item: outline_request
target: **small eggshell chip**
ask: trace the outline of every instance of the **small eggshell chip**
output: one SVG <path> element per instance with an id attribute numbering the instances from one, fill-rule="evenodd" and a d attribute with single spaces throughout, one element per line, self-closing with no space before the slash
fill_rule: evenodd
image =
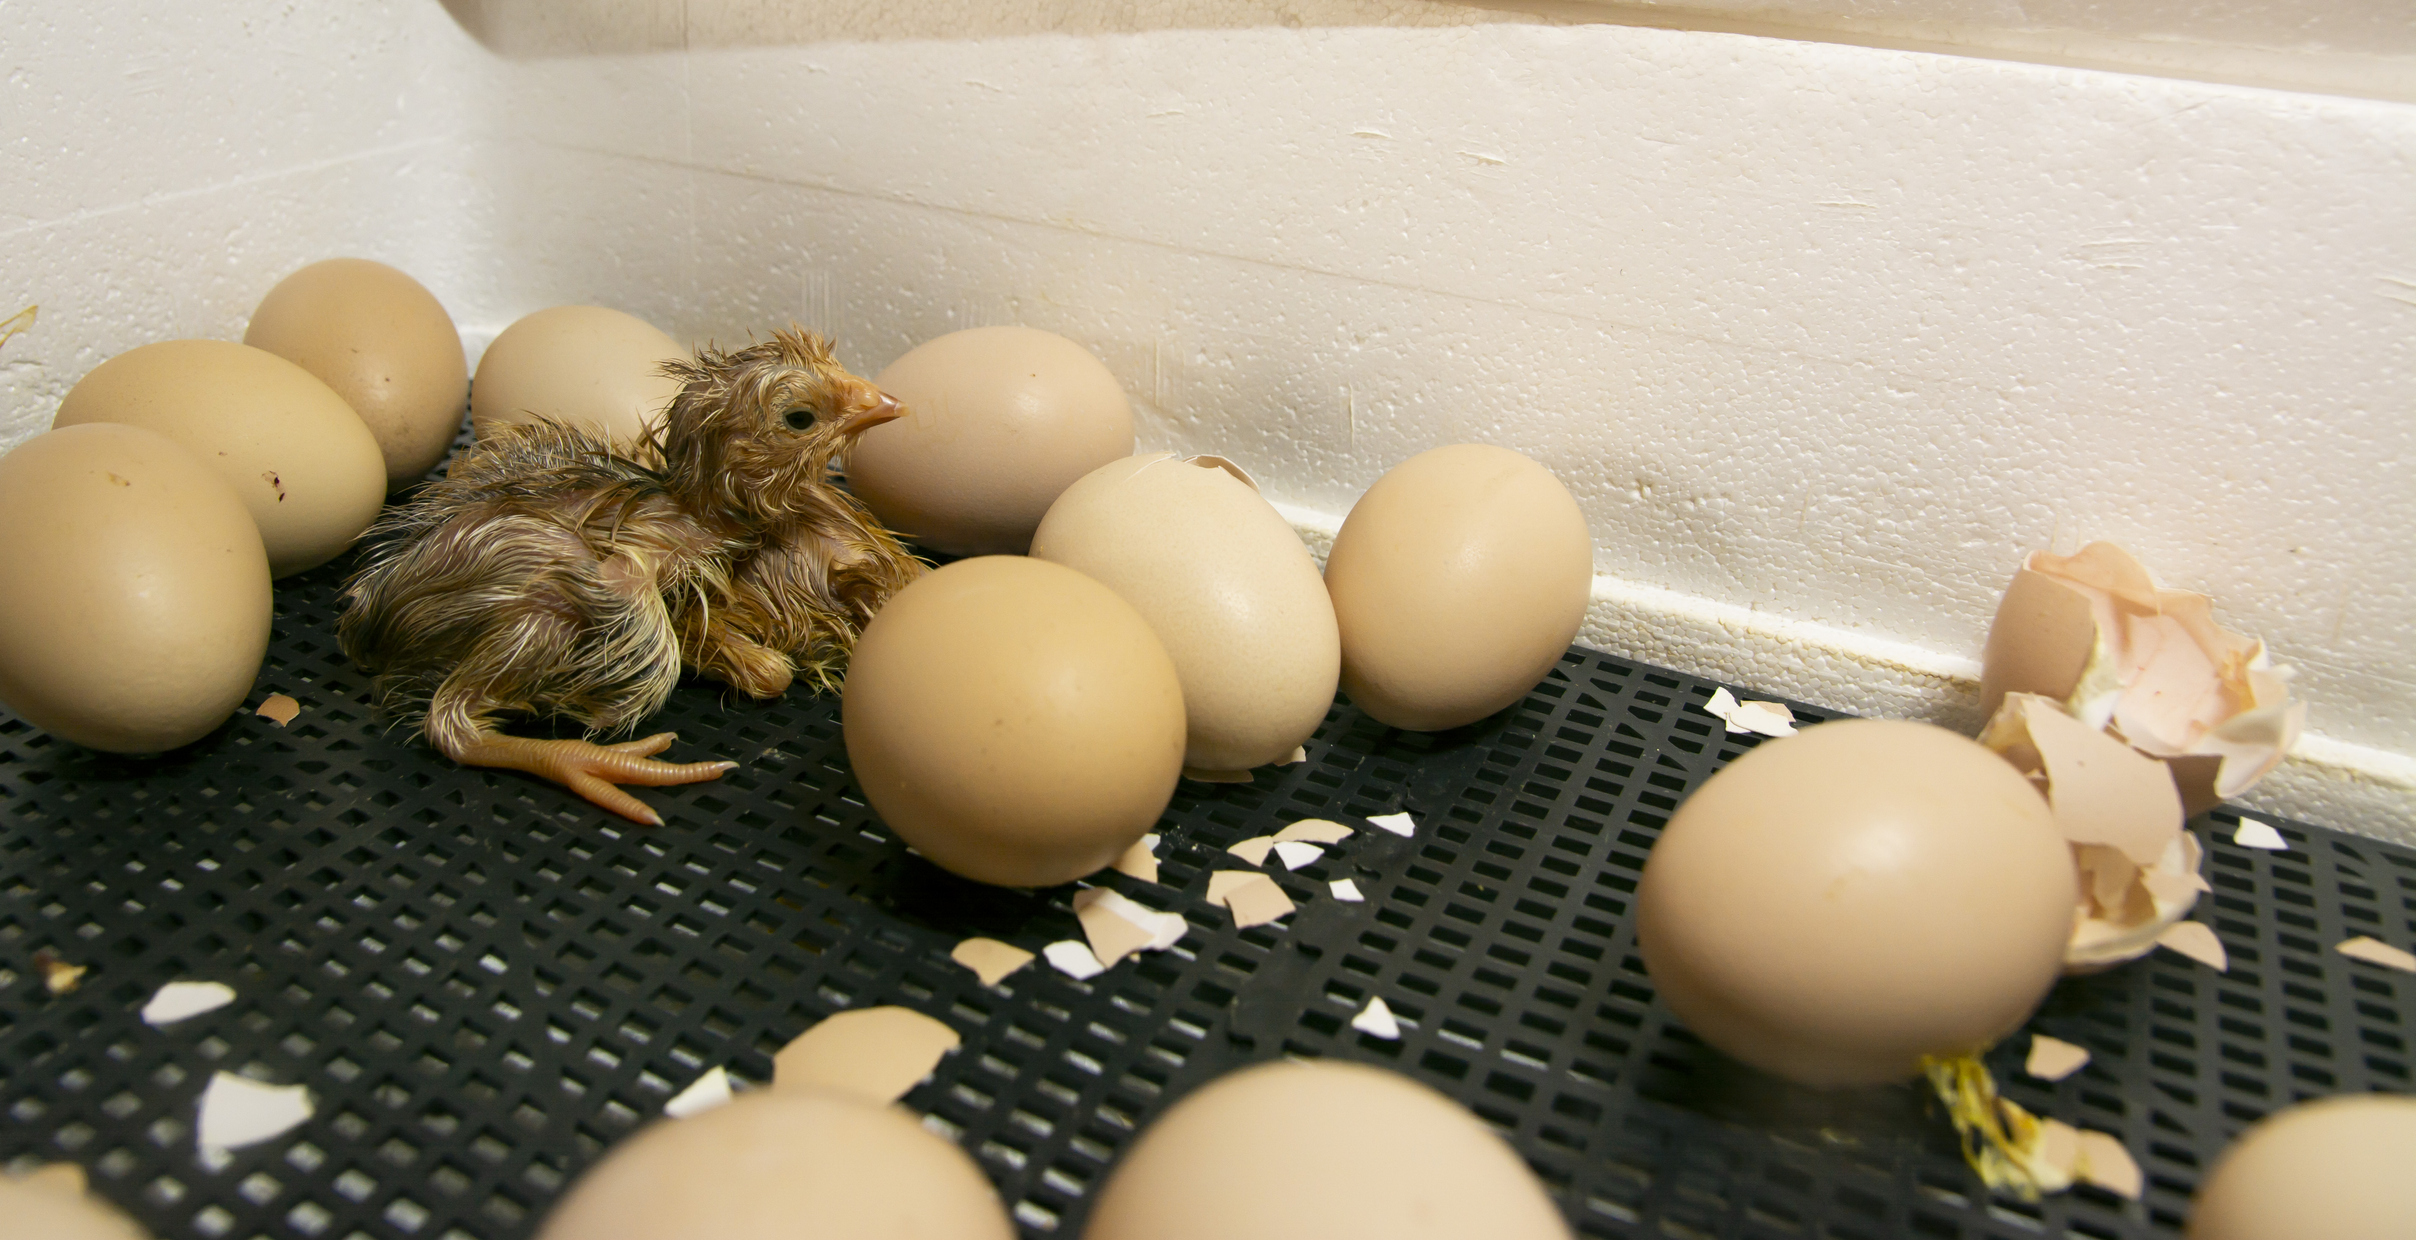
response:
<path id="1" fill-rule="evenodd" d="M 733 1100 L 732 1088 L 726 1069 L 717 1066 L 709 1070 L 667 1102 L 663 1109 L 665 1114 L 674 1118 L 686 1119 L 727 1104 Z"/>
<path id="2" fill-rule="evenodd" d="M 0 461 L 0 636 L 0 699 L 26 721 L 67 741 L 108 752 L 151 753 L 174 749 L 204 737 L 230 717 L 250 694 L 269 640 L 272 602 L 269 563 L 254 519 L 224 479 L 176 441 L 139 427 L 103 423 L 71 426 L 33 437 Z"/>
<path id="3" fill-rule="evenodd" d="M 1483 1237 L 1487 1240 L 1565 1240 L 1571 1233 L 1551 1198 L 1518 1155 L 1478 1118 L 1428 1087 L 1383 1069 L 1326 1060 L 1262 1064 L 1220 1077 L 1182 1099 L 1144 1131 L 1113 1169 L 1094 1202 L 1084 1240 L 1397 1240 Z"/>
<path id="4" fill-rule="evenodd" d="M 1188 924 L 1180 914 L 1149 909 L 1111 890 L 1093 887 L 1077 893 L 1072 902 L 1097 960 L 1110 968 L 1125 956 L 1137 950 L 1167 950 L 1187 932 Z"/>
<path id="5" fill-rule="evenodd" d="M 983 937 L 973 937 L 960 942 L 951 952 L 951 959 L 974 972 L 983 985 L 992 986 L 1031 962 L 1035 958 L 1033 953 L 996 940 Z"/>
<path id="6" fill-rule="evenodd" d="M 236 1000 L 236 992 L 224 983 L 213 981 L 171 982 L 160 987 L 141 1010 L 140 1016 L 146 1024 L 160 1028 L 224 1007 Z"/>
<path id="7" fill-rule="evenodd" d="M 575 1182 L 536 1234 L 543 1240 L 790 1240 L 799 1237 L 875 1237 L 1013 1240 L 1014 1228 L 982 1170 L 956 1145 L 926 1130 L 904 1110 L 818 1090 L 754 1091 L 692 1118 L 660 1120 L 610 1150 L 602 1161 Z"/>
<path id="8" fill-rule="evenodd" d="M 341 396 L 370 430 L 380 450 L 390 487 L 404 486 L 421 478 L 443 458 L 461 423 L 468 401 L 468 374 L 459 331 L 439 301 L 412 277 L 390 266 L 360 258 L 336 258 L 313 263 L 288 275 L 269 291 L 252 314 L 242 342 L 287 359 L 313 374 Z"/>
<path id="9" fill-rule="evenodd" d="M 538 310 L 515 321 L 493 340 L 482 355 L 471 388 L 471 414 L 476 431 L 483 437 L 499 426 L 542 419 L 579 426 L 626 449 L 642 444 L 679 390 L 680 382 L 663 372 L 664 362 L 691 360 L 691 351 L 649 322 L 618 310 L 589 305 L 567 305 Z"/>
<path id="10" fill-rule="evenodd" d="M 2253 1125 L 2226 1149 L 2199 1184 L 2185 1234 L 2191 1240 L 2273 1240 L 2278 1237 L 2336 1240 L 2405 1240 L 2416 1217 L 2416 1175 L 2409 1174 L 2416 1151 L 2416 1097 L 2379 1094 L 2349 1094 L 2318 1099 L 2287 1108 Z"/>
<path id="11" fill-rule="evenodd" d="M 874 811 L 910 845 L 944 869 L 983 882 L 1024 888 L 1061 884 L 1111 866 L 1157 821 L 1176 789 L 1185 742 L 1185 711 L 1177 672 L 1148 624 L 1113 591 L 1067 567 L 1022 557 L 997 556 L 958 561 L 925 575 L 896 594 L 858 638 L 842 697 L 843 732 L 850 765 Z"/>
<path id="12" fill-rule="evenodd" d="M 1342 843 L 1353 834 L 1350 828 L 1327 820 L 1317 819 L 1303 819 L 1295 822 L 1277 832 L 1272 838 L 1278 843 L 1298 841 L 1328 845 Z"/>
<path id="13" fill-rule="evenodd" d="M 1117 871 L 1145 882 L 1157 883 L 1159 868 L 1154 849 L 1161 838 L 1155 832 L 1145 835 L 1113 863 Z"/>
<path id="14" fill-rule="evenodd" d="M 1148 620 L 1178 668 L 1188 718 L 1187 770 L 1241 772 L 1288 757 L 1316 730 L 1333 704 L 1341 651 L 1332 603 L 1312 557 L 1290 525 L 1241 473 L 1219 458 L 1148 453 L 1109 462 L 1076 481 L 1057 498 L 1031 538 L 1030 555 L 1076 569 L 1108 586 Z"/>
<path id="15" fill-rule="evenodd" d="M 1276 842 L 1275 838 L 1270 836 L 1258 836 L 1239 841 L 1225 849 L 1228 853 L 1252 865 L 1263 865 Z"/>
<path id="16" fill-rule="evenodd" d="M 2171 925 L 2158 936 L 2157 943 L 2219 972 L 2226 972 L 2228 968 L 2227 951 L 2212 929 L 2203 923 L 2184 921 Z"/>
<path id="17" fill-rule="evenodd" d="M 1350 1022 L 1351 1027 L 1375 1037 L 1388 1040 L 1399 1040 L 1402 1030 L 1397 1018 L 1380 996 L 1371 998 L 1368 1003 Z"/>
<path id="18" fill-rule="evenodd" d="M 1077 478 L 1133 452 L 1133 411 L 1114 375 L 1083 346 L 1061 335 L 1023 326 L 986 326 L 955 332 L 925 342 L 888 365 L 875 382 L 909 409 L 909 415 L 865 432 L 848 465 L 850 486 L 884 524 L 926 547 L 953 555 L 1024 554 L 1049 507 Z"/>
<path id="19" fill-rule="evenodd" d="M 2086 1048 L 2044 1035 L 2034 1035 L 2025 1065 L 2026 1074 L 2040 1079 L 2054 1081 L 2068 1077 L 2089 1062 L 2091 1054 Z"/>
<path id="20" fill-rule="evenodd" d="M 280 578 L 324 563 L 344 551 L 380 512 L 386 491 L 386 467 L 374 435 L 341 396 L 304 368 L 262 349 L 219 340 L 173 340 L 141 346 L 99 365 L 75 385 L 62 401 L 53 424 L 61 429 L 95 422 L 137 426 L 172 438 L 232 487 L 256 522 L 273 573 Z"/>
<path id="21" fill-rule="evenodd" d="M 1653 986 L 1705 1042 L 1766 1071 L 1818 1088 L 1880 1084 L 1916 1076 L 1922 1060 L 1974 1054 L 2020 1026 L 2058 977 L 2078 898 L 2071 856 L 2047 805 L 2018 771 L 1975 742 L 1939 727 L 1902 721 L 1850 720 L 1810 726 L 1794 737 L 1766 741 L 1714 774 L 1680 805 L 1649 853 L 1636 896 L 1637 940 Z"/>
<path id="22" fill-rule="evenodd" d="M 1323 856 L 1324 850 L 1318 845 L 1297 841 L 1283 841 L 1273 844 L 1273 852 L 1288 870 L 1298 870 L 1317 861 Z"/>
<path id="23" fill-rule="evenodd" d="M 281 693 L 271 693 L 255 710 L 255 715 L 267 719 L 281 727 L 287 726 L 300 714 L 301 706 L 296 699 Z"/>
<path id="24" fill-rule="evenodd" d="M 1353 903 L 1364 902 L 1365 897 L 1354 880 L 1346 878 L 1334 880 L 1328 885 L 1331 893 L 1336 900 Z"/>
<path id="25" fill-rule="evenodd" d="M 1367 820 L 1373 825 L 1392 834 L 1404 837 L 1412 837 L 1415 831 L 1415 822 L 1411 815 L 1404 811 L 1390 814 L 1373 816 Z"/>
<path id="26" fill-rule="evenodd" d="M 1086 943 L 1074 940 L 1064 940 L 1048 944 L 1043 950 L 1044 956 L 1054 968 L 1077 980 L 1086 980 L 1105 972 L 1106 966 L 1099 960 Z"/>
<path id="27" fill-rule="evenodd" d="M 1224 904 L 1232 915 L 1237 928 L 1248 928 L 1276 921 L 1296 910 L 1296 906 L 1270 876 L 1255 872 L 1220 872 L 1212 876 L 1210 900 Z M 1236 873 L 1240 876 L 1225 884 L 1220 893 L 1218 880 L 1228 873 Z"/>
<path id="28" fill-rule="evenodd" d="M 1584 617 L 1592 586 L 1592 546 L 1583 513 L 1558 478 L 1540 464 L 1507 448 L 1463 443 L 1423 452 L 1388 471 L 1356 502 L 1333 541 L 1324 573 L 1341 635 L 1341 688 L 1363 712 L 1385 724 L 1417 731 L 1443 730 L 1485 718 L 1523 698 L 1564 656 Z"/>
<path id="29" fill-rule="evenodd" d="M 2416 954 L 2397 948 L 2368 936 L 2359 936 L 2337 943 L 2335 950 L 2350 958 L 2406 972 L 2416 973 Z"/>
<path id="30" fill-rule="evenodd" d="M 2233 842 L 2239 846 L 2268 851 L 2288 851 L 2288 843 L 2272 825 L 2243 815 L 2239 820 L 2233 836 Z"/>
<path id="31" fill-rule="evenodd" d="M 273 1139 L 313 1117 L 313 1105 L 305 1086 L 270 1086 L 224 1071 L 216 1071 L 202 1095 L 196 1145 L 205 1150 L 233 1150 Z"/>
<path id="32" fill-rule="evenodd" d="M 881 1104 L 893 1102 L 931 1074 L 945 1054 L 960 1045 L 959 1035 L 945 1024 L 906 1007 L 882 1006 L 841 1012 L 822 1020 L 786 1045 L 774 1058 L 774 1090 L 826 1090 Z"/>
<path id="33" fill-rule="evenodd" d="M 2120 1140 L 2109 1134 L 2086 1129 L 2078 1131 L 2078 1152 L 2073 1167 L 2075 1178 L 2094 1184 L 2126 1199 L 2137 1200 L 2144 1189 L 2144 1177 L 2135 1160 Z"/>

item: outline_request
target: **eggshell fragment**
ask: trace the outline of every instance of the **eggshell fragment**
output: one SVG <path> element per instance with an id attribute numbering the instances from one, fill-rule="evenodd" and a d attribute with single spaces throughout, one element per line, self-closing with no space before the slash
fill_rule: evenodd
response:
<path id="1" fill-rule="evenodd" d="M 1072 902 L 1095 956 L 1102 965 L 1111 967 L 1131 952 L 1142 950 L 1167 950 L 1187 932 L 1188 924 L 1180 914 L 1149 909 L 1107 888 L 1092 888 L 1077 893 Z"/>
<path id="2" fill-rule="evenodd" d="M 1721 720 L 1729 734 L 1757 734 L 1774 737 L 1795 735 L 1794 718 L 1790 709 L 1782 703 L 1767 701 L 1738 701 L 1726 688 L 1717 688 L 1701 709 Z"/>
<path id="3" fill-rule="evenodd" d="M 695 1116 L 731 1102 L 734 1096 L 726 1069 L 717 1066 L 702 1074 L 686 1088 L 667 1102 L 663 1109 L 667 1116 L 683 1119 Z"/>
<path id="4" fill-rule="evenodd" d="M 1365 897 L 1353 879 L 1344 878 L 1331 881 L 1329 886 L 1332 896 L 1339 901 L 1348 902 L 1364 902 Z"/>
<path id="5" fill-rule="evenodd" d="M 1357 501 L 1334 539 L 1324 572 L 1339 627 L 1342 653 L 1341 688 L 1364 713 L 1392 726 L 1425 732 L 1455 727 L 1489 716 L 1524 697 L 1564 655 L 1583 618 L 1592 585 L 1592 549 L 1583 514 L 1562 483 L 1540 464 L 1506 448 L 1464 443 L 1423 452 L 1387 472 Z"/>
<path id="6" fill-rule="evenodd" d="M 935 864 L 978 881 L 1029 888 L 1066 882 L 1114 864 L 1157 820 L 1175 791 L 1185 740 L 1183 699 L 1175 668 L 1145 621 L 1109 589 L 1064 566 L 1020 557 L 990 557 L 954 562 L 907 585 L 878 613 L 857 642 L 842 699 L 843 734 L 854 775 L 882 820 Z"/>
<path id="7" fill-rule="evenodd" d="M 1354 833 L 1347 827 L 1327 820 L 1317 819 L 1303 819 L 1295 822 L 1278 831 L 1272 838 L 1277 843 L 1300 841 L 1318 844 L 1337 844 L 1346 840 Z"/>
<path id="8" fill-rule="evenodd" d="M 2242 815 L 2237 824 L 2232 841 L 2239 846 L 2269 851 L 2288 851 L 2288 843 L 2272 825 Z"/>
<path id="9" fill-rule="evenodd" d="M 2024 1070 L 2031 1076 L 2049 1081 L 2062 1080 L 2090 1062 L 2091 1054 L 2086 1048 L 2041 1034 L 2034 1034 Z"/>
<path id="10" fill-rule="evenodd" d="M 483 437 L 497 427 L 541 418 L 582 427 L 626 449 L 638 448 L 659 422 L 681 384 L 662 370 L 664 362 L 690 360 L 691 351 L 652 324 L 621 311 L 599 306 L 569 305 L 538 310 L 515 321 L 487 345 L 471 385 L 471 415 L 476 432 Z"/>
<path id="11" fill-rule="evenodd" d="M 960 1045 L 959 1035 L 945 1024 L 913 1010 L 893 1005 L 843 1011 L 821 1021 L 788 1043 L 774 1057 L 773 1090 L 827 1091 L 879 1104 L 892 1103 L 933 1072 L 945 1054 Z"/>
<path id="12" fill-rule="evenodd" d="M 198 1146 L 205 1150 L 233 1150 L 273 1139 L 310 1119 L 315 1111 L 308 1090 L 301 1085 L 271 1086 L 223 1071 L 216 1071 L 203 1094 L 196 1133 Z"/>
<path id="13" fill-rule="evenodd" d="M 2416 1177 L 2409 1173 L 2416 1157 L 2416 1099 L 2401 1095 L 2349 1094 L 2302 1103 L 2273 1114 L 2248 1129 L 2221 1155 L 2198 1187 L 2186 1231 L 2189 1240 L 2272 1240 L 2277 1237 L 2335 1240 L 2405 1240 L 2416 1217 Z"/>
<path id="14" fill-rule="evenodd" d="M 692 1118 L 658 1121 L 616 1147 L 574 1184 L 536 1234 L 541 1240 L 790 1240 L 796 1237 L 944 1237 L 948 1240 L 1012 1240 L 1014 1228 L 981 1169 L 958 1147 L 926 1130 L 903 1110 L 815 1090 L 756 1091 Z"/>
<path id="15" fill-rule="evenodd" d="M 261 300 L 248 323 L 242 343 L 281 356 L 313 374 L 345 400 L 371 432 L 379 448 L 390 488 L 408 485 L 428 473 L 442 459 L 457 433 L 468 404 L 468 371 L 458 329 L 439 301 L 410 275 L 384 264 L 360 258 L 333 258 L 305 266 L 284 278 Z"/>
<path id="16" fill-rule="evenodd" d="M 1148 620 L 1178 668 L 1188 719 L 1187 767 L 1195 771 L 1242 771 L 1286 758 L 1316 730 L 1333 703 L 1341 651 L 1332 603 L 1313 559 L 1292 528 L 1239 469 L 1221 458 L 1148 453 L 1109 462 L 1076 480 L 1057 497 L 1030 540 L 1030 555 L 1076 569 L 1110 587 Z"/>
<path id="17" fill-rule="evenodd" d="M 2138 561 L 2116 545 L 2099 541 L 2068 557 L 2037 551 L 2025 559 L 1992 622 L 1983 658 L 1982 706 L 1992 716 L 2007 692 L 2035 693 L 2054 700 L 2091 728 L 2110 728 L 2139 751 L 2169 763 L 2188 815 L 2200 813 L 2244 791 L 2281 762 L 2304 724 L 2304 704 L 2289 702 L 2290 669 L 2273 665 L 2262 643 L 2214 624 L 2209 599 L 2197 593 L 2159 588 Z"/>
<path id="18" fill-rule="evenodd" d="M 2168 926 L 2158 937 L 2157 943 L 2219 972 L 2228 972 L 2227 951 L 2211 928 L 2202 923 L 2185 921 Z"/>
<path id="19" fill-rule="evenodd" d="M 79 381 L 63 399 L 53 424 L 58 429 L 102 422 L 140 427 L 173 439 L 228 483 L 251 513 L 275 576 L 283 577 L 323 563 L 345 550 L 379 513 L 386 490 L 386 469 L 374 436 L 342 397 L 306 370 L 265 350 L 217 340 L 177 340 L 144 345 L 101 364 Z"/>
<path id="20" fill-rule="evenodd" d="M 85 974 L 89 972 L 89 968 L 65 962 L 49 949 L 38 949 L 33 956 L 33 962 L 40 974 L 46 991 L 53 996 L 69 994 L 78 989 Z"/>
<path id="21" fill-rule="evenodd" d="M 1233 916 L 1236 927 L 1244 929 L 1273 922 L 1295 911 L 1296 906 L 1271 877 L 1262 873 L 1247 871 L 1220 871 L 1212 874 L 1209 895 L 1210 902 L 1223 904 Z"/>
<path id="22" fill-rule="evenodd" d="M 1352 1028 L 1376 1037 L 1388 1040 L 1399 1040 L 1402 1031 L 1398 1020 L 1380 996 L 1371 998 L 1367 1005 L 1350 1022 Z"/>
<path id="23" fill-rule="evenodd" d="M 1115 863 L 1113 869 L 1145 882 L 1157 883 L 1159 867 L 1154 850 L 1161 837 L 1155 833 L 1148 833 L 1133 844 Z"/>
<path id="24" fill-rule="evenodd" d="M 1367 820 L 1373 825 L 1392 834 L 1404 837 L 1412 837 L 1415 831 L 1415 822 L 1411 815 L 1406 812 L 1397 812 L 1391 814 L 1372 816 Z"/>
<path id="25" fill-rule="evenodd" d="M 1571 1234 L 1551 1199 L 1516 1153 L 1471 1113 L 1423 1085 L 1382 1069 L 1329 1061 L 1267 1063 L 1218 1078 L 1190 1095 L 1148 1127 L 1109 1174 L 1092 1210 L 1084 1240 L 1435 1240 L 1480 1236 L 1492 1240 L 1564 1240 Z M 1290 1171 L 1314 1174 L 1305 1189 Z"/>
<path id="26" fill-rule="evenodd" d="M 2144 1177 L 2136 1162 L 2122 1143 L 2110 1134 L 2084 1129 L 2078 1131 L 2078 1154 L 2073 1166 L 2075 1178 L 2094 1184 L 2126 1199 L 2137 1200 L 2143 1191 Z"/>
<path id="27" fill-rule="evenodd" d="M 962 941 L 952 950 L 951 959 L 972 970 L 983 985 L 992 986 L 1031 962 L 1035 957 L 1032 953 L 999 941 L 982 937 L 974 937 Z"/>
<path id="28" fill-rule="evenodd" d="M 2406 972 L 2416 973 L 2416 955 L 2367 936 L 2357 936 L 2337 944 L 2335 950 L 2351 958 Z"/>
<path id="29" fill-rule="evenodd" d="M 256 715 L 267 719 L 281 727 L 287 726 L 299 715 L 301 708 L 298 701 L 285 694 L 272 693 L 255 710 Z"/>
<path id="30" fill-rule="evenodd" d="M 1854 720 L 1815 725 L 1794 737 L 1764 742 L 1711 777 L 1680 805 L 1649 854 L 1635 899 L 1639 945 L 1654 987 L 1704 1041 L 1766 1071 L 1815 1087 L 1879 1084 L 1915 1076 L 1924 1058 L 1976 1053 L 2021 1025 L 2058 976 L 2077 898 L 2072 858 L 2047 805 L 2023 777 L 1985 748 L 1944 729 L 1902 721 Z"/>
<path id="31" fill-rule="evenodd" d="M 881 371 L 875 382 L 911 410 L 909 415 L 864 433 L 848 466 L 850 486 L 884 524 L 926 547 L 952 555 L 1024 554 L 1050 505 L 1076 480 L 1109 462 L 1133 454 L 1132 409 L 1114 375 L 1081 344 L 1053 333 L 1022 326 L 988 326 L 950 333 L 919 345 Z"/>
<path id="32" fill-rule="evenodd" d="M 1282 841 L 1273 844 L 1273 852 L 1288 870 L 1297 870 L 1315 862 L 1323 856 L 1324 850 L 1317 845 L 1298 841 Z"/>
<path id="33" fill-rule="evenodd" d="M 1273 836 L 1259 836 L 1246 839 L 1229 846 L 1226 852 L 1254 866 L 1263 865 L 1276 842 Z"/>
<path id="34" fill-rule="evenodd" d="M 269 563 L 253 518 L 222 477 L 168 437 L 137 427 L 104 423 L 71 426 L 31 438 L 0 459 L 0 634 L 0 696 L 21 718 L 67 741 L 110 752 L 147 753 L 170 750 L 202 738 L 226 720 L 248 696 L 265 654 L 272 619 Z"/>
<path id="35" fill-rule="evenodd" d="M 216 981 L 170 982 L 160 987 L 140 1011 L 144 1023 L 159 1029 L 231 1004 L 237 996 L 231 987 Z"/>
<path id="36" fill-rule="evenodd" d="M 1104 972 L 1106 967 L 1095 955 L 1087 944 L 1080 941 L 1065 940 L 1048 944 L 1043 950 L 1044 956 L 1054 968 L 1078 980 L 1086 980 Z"/>

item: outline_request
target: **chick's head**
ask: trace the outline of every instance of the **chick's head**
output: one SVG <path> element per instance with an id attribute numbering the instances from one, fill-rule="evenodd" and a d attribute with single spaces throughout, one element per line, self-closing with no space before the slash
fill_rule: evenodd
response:
<path id="1" fill-rule="evenodd" d="M 827 340 L 792 326 L 766 341 L 726 353 L 707 347 L 690 363 L 671 363 L 667 368 L 683 385 L 657 432 L 657 445 L 674 489 L 691 500 L 734 517 L 769 522 L 797 513 L 828 483 L 830 472 L 862 432 L 907 412 L 895 399 L 838 364 Z"/>

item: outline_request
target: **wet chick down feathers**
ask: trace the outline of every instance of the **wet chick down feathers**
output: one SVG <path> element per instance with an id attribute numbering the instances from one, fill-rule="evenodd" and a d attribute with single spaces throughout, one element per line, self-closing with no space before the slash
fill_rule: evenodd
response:
<path id="1" fill-rule="evenodd" d="M 373 675 L 380 709 L 419 722 L 431 744 L 460 763 L 521 770 L 561 782 L 599 806 L 641 822 L 660 823 L 652 810 L 617 784 L 667 785 L 716 778 L 735 763 L 657 761 L 672 733 L 607 744 L 595 739 L 629 732 L 664 703 L 684 669 L 721 680 L 755 698 L 777 697 L 800 675 L 827 689 L 836 681 L 857 634 L 886 600 L 923 568 L 830 474 L 863 431 L 905 413 L 894 399 L 837 364 L 826 341 L 793 328 L 763 343 L 666 367 L 683 385 L 650 441 L 631 452 L 581 429 L 544 421 L 493 428 L 418 497 L 371 530 L 373 549 L 349 585 L 338 633 L 345 654 Z M 560 716 L 583 723 L 590 739 L 533 739 L 502 734 L 498 722 L 511 715 Z"/>

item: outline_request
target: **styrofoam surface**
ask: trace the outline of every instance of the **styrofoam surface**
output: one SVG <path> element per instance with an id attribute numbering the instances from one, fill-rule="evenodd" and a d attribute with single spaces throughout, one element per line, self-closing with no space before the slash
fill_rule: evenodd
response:
<path id="1" fill-rule="evenodd" d="M 1856 710 L 1890 659 L 1926 669 L 1873 701 L 1948 716 L 1996 596 L 2023 550 L 2113 536 L 2301 668 L 2317 731 L 2369 775 L 2416 751 L 2416 576 L 2405 549 L 2415 525 L 2416 106 L 1851 47 L 1613 26 L 1188 30 L 498 59 L 430 5 L 399 2 L 312 14 L 41 17 L 0 31 L 13 76 L 0 149 L 22 210 L 5 297 L 45 305 L 39 330 L 0 351 L 1 442 L 33 432 L 68 383 L 114 351 L 167 334 L 237 335 L 253 301 L 291 266 L 340 251 L 386 258 L 429 282 L 473 338 L 545 304 L 598 300 L 646 315 L 685 338 L 737 340 L 798 315 L 837 334 L 842 357 L 868 372 L 945 329 L 1025 321 L 1090 343 L 1136 396 L 1146 445 L 1234 454 L 1275 499 L 1334 520 L 1384 467 L 1437 442 L 1484 439 L 1528 450 L 1570 482 L 1593 523 L 1599 572 L 1635 603 L 1588 631 L 1613 650 L 1738 679 Z M 1642 649 L 1652 617 L 1772 615 L 1773 657 L 1706 639 L 1694 661 Z M 141 53 L 199 66 L 167 92 L 81 91 Z"/>

